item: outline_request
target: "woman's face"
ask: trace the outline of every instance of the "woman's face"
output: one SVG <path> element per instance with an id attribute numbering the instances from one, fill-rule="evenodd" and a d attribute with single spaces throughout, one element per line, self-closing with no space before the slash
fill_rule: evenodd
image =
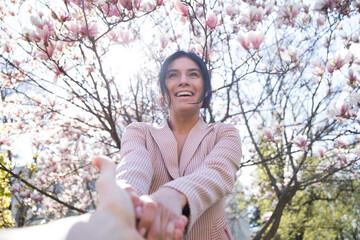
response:
<path id="1" fill-rule="evenodd" d="M 185 111 L 191 109 L 193 110 L 196 109 L 200 110 L 201 103 L 195 104 L 201 100 L 201 96 L 203 91 L 203 81 L 200 68 L 194 61 L 186 57 L 182 57 L 172 61 L 169 66 L 167 72 L 165 82 L 169 92 L 171 102 L 170 105 L 170 109 L 173 111 Z"/>

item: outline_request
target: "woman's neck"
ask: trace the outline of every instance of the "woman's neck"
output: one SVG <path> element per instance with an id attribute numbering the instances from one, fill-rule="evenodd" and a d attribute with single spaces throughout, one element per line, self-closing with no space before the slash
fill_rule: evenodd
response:
<path id="1" fill-rule="evenodd" d="M 169 125 L 172 131 L 178 133 L 183 134 L 187 134 L 193 127 L 199 119 L 199 114 L 188 116 L 190 115 L 177 116 L 176 114 L 172 114 L 171 111 L 168 120 Z"/>

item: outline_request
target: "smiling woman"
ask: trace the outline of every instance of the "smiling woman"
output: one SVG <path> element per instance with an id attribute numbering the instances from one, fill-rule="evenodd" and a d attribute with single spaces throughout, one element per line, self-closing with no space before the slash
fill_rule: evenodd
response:
<path id="1" fill-rule="evenodd" d="M 159 83 L 161 92 L 169 107 L 171 106 L 171 101 L 172 101 L 168 86 L 167 86 L 169 82 L 173 83 L 176 79 L 182 87 L 177 90 L 189 90 L 190 85 L 189 84 L 191 81 L 191 84 L 197 80 L 201 79 L 201 83 L 203 84 L 201 92 L 201 97 L 196 99 L 197 100 L 192 103 L 196 104 L 202 102 L 201 108 L 205 108 L 208 107 L 212 92 L 211 87 L 210 77 L 206 65 L 196 54 L 192 53 L 187 53 L 180 51 L 175 53 L 165 60 L 161 68 L 159 76 Z M 184 79 L 188 82 L 180 82 L 178 81 Z"/>
<path id="2" fill-rule="evenodd" d="M 126 129 L 122 137 L 121 158 L 117 170 L 117 178 L 119 183 L 128 193 L 132 199 L 138 221 L 137 229 L 146 239 L 183 239 L 187 240 L 198 239 L 231 239 L 229 228 L 225 218 L 225 196 L 233 186 L 240 163 L 241 155 L 241 144 L 238 130 L 230 124 L 218 123 L 206 124 L 199 116 L 201 107 L 209 103 L 211 96 L 211 86 L 209 74 L 206 65 L 202 59 L 193 53 L 178 51 L 166 59 L 161 68 L 159 76 L 159 83 L 163 99 L 168 107 L 169 115 L 160 125 L 155 127 L 143 122 L 132 123 Z M 149 197 L 157 203 L 155 207 L 142 200 L 143 194 Z"/>
<path id="3" fill-rule="evenodd" d="M 200 109 L 202 101 L 202 96 L 204 91 L 203 82 L 200 69 L 196 63 L 192 60 L 186 57 L 182 57 L 173 61 L 169 66 L 165 81 L 168 92 L 169 93 L 167 101 L 171 103 L 170 111 L 174 111 L 176 107 L 180 112 L 182 108 L 185 110 L 190 107 L 193 108 L 192 104 L 198 104 Z"/>

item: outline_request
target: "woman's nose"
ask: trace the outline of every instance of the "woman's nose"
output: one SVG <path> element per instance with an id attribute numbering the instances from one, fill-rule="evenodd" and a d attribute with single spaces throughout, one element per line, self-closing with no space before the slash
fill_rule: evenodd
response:
<path id="1" fill-rule="evenodd" d="M 180 77 L 179 83 L 180 85 L 184 85 L 184 84 L 188 85 L 188 79 L 186 75 L 187 74 L 182 74 Z"/>

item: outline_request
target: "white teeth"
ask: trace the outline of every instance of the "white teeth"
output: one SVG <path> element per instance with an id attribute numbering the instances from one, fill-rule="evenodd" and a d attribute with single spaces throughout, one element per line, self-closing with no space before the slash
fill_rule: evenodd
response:
<path id="1" fill-rule="evenodd" d="M 179 96 L 192 96 L 192 93 L 190 92 L 180 92 L 175 95 Z"/>

